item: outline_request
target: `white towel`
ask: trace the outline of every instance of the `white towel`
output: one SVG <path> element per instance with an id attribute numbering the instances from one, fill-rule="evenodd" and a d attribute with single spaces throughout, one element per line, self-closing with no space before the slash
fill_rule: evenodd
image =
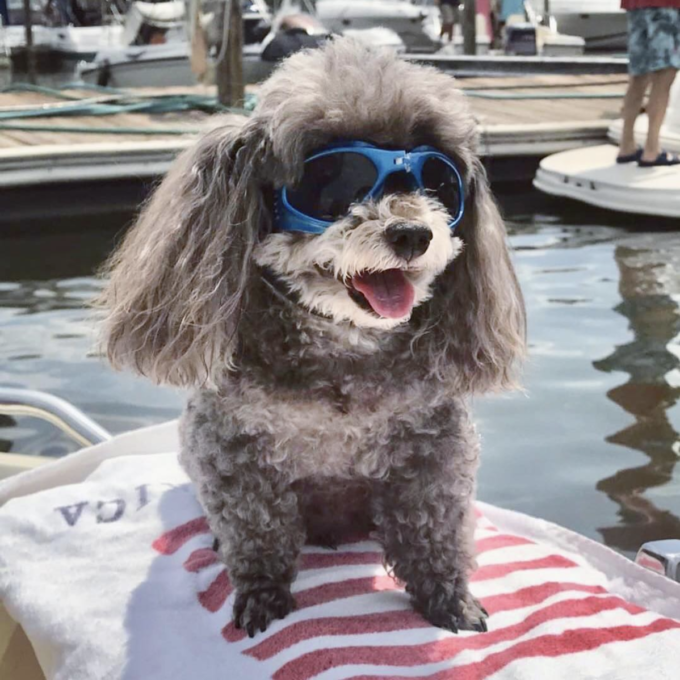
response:
<path id="1" fill-rule="evenodd" d="M 48 679 L 205 680 L 289 680 L 357 678 L 556 679 L 599 678 L 677 680 L 680 639 L 680 586 L 641 568 L 604 547 L 551 524 L 481 504 L 477 533 L 480 566 L 473 580 L 473 590 L 490 612 L 489 632 L 452 634 L 433 627 L 412 611 L 406 594 L 382 569 L 379 545 L 367 540 L 342 546 L 336 552 L 308 546 L 302 553 L 300 575 L 293 586 L 299 609 L 251 640 L 231 625 L 232 592 L 227 574 L 212 551 L 212 537 L 191 488 L 173 454 L 118 456 L 105 461 L 82 482 L 48 488 L 33 475 L 27 478 L 27 488 L 43 490 L 22 496 L 20 483 L 12 482 L 12 498 L 0 510 L 0 596 L 11 615 L 24 626 Z M 61 479 L 57 465 L 44 478 Z"/>

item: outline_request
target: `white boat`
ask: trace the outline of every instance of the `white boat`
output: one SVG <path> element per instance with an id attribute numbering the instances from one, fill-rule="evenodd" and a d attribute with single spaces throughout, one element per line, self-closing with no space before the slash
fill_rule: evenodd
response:
<path id="1" fill-rule="evenodd" d="M 566 197 L 598 207 L 619 212 L 680 219 L 680 166 L 647 168 L 641 168 L 635 163 L 620 165 L 616 163 L 618 147 L 607 144 L 598 146 L 572 150 L 550 156 L 542 161 L 534 180 L 534 186 L 541 191 L 555 196 Z"/>
<path id="2" fill-rule="evenodd" d="M 542 160 L 533 185 L 548 194 L 567 197 L 589 204 L 619 212 L 652 215 L 680 219 L 680 166 L 641 168 L 635 163 L 617 165 L 618 145 L 621 135 L 622 121 L 617 121 L 610 127 L 609 137 L 617 143 L 567 151 Z M 663 149 L 680 154 L 680 80 L 674 86 L 660 142 Z M 640 116 L 635 129 L 637 141 L 643 146 L 646 137 L 647 127 L 647 116 Z"/>
<path id="3" fill-rule="evenodd" d="M 196 85 L 199 80 L 191 68 L 190 57 L 190 45 L 186 40 L 159 45 L 133 46 L 125 48 L 114 48 L 99 52 L 93 62 L 80 64 L 79 77 L 86 83 L 118 88 L 167 87 L 180 87 Z M 244 81 L 248 83 L 256 83 L 266 78 L 275 66 L 275 62 L 266 62 L 261 59 L 261 45 L 244 46 L 243 57 Z"/>
<path id="4" fill-rule="evenodd" d="M 33 27 L 33 43 L 37 48 L 53 51 L 57 57 L 68 60 L 77 61 L 88 61 L 93 59 L 98 51 L 105 47 L 113 47 L 120 44 L 124 28 L 120 25 L 113 24 L 100 26 L 49 26 L 37 25 Z M 25 30 L 23 26 L 12 26 L 0 27 L 0 45 L 10 53 L 25 46 Z"/>
<path id="5" fill-rule="evenodd" d="M 408 52 L 432 52 L 439 48 L 440 43 L 427 33 L 423 23 L 429 13 L 422 8 L 404 0 L 316 0 L 316 15 L 328 30 L 335 33 L 342 33 L 348 29 L 367 29 L 377 27 L 384 27 L 392 30 L 402 39 Z"/>
<path id="6" fill-rule="evenodd" d="M 87 83 L 123 88 L 187 86 L 194 85 L 198 82 L 190 63 L 190 47 L 185 19 L 186 9 L 184 0 L 172 0 L 158 3 L 134 2 L 130 5 L 118 44 L 99 50 L 91 63 L 81 63 L 78 68 L 78 76 Z M 245 3 L 245 10 L 243 15 L 245 44 L 243 50 L 244 78 L 247 83 L 256 82 L 267 76 L 274 66 L 260 59 L 264 43 L 254 41 L 258 34 L 253 28 L 263 22 L 269 23 L 269 12 L 263 0 L 252 0 Z"/>
<path id="7" fill-rule="evenodd" d="M 580 37 L 585 40 L 587 50 L 627 51 L 627 16 L 625 10 L 622 10 L 620 0 L 550 0 L 549 5 L 551 15 L 554 19 L 556 30 L 561 34 Z M 527 0 L 528 4 L 539 14 L 545 11 L 545 0 Z"/>
<path id="8" fill-rule="evenodd" d="M 186 32 L 184 16 L 184 2 L 178 1 L 154 4 L 139 2 L 133 3 L 128 12 L 121 46 L 100 50 L 92 63 L 82 63 L 78 69 L 80 78 L 88 83 L 121 88 L 180 86 L 194 85 L 199 81 L 191 68 L 190 57 L 191 49 Z M 263 40 L 255 41 L 258 35 L 247 29 L 243 33 L 246 38 L 243 48 L 243 67 L 245 84 L 263 81 L 277 65 L 278 40 L 285 42 L 286 33 L 293 43 L 300 34 L 320 41 L 329 35 L 329 30 L 309 14 L 299 14 L 301 8 L 293 3 L 284 3 Z M 343 31 L 376 46 L 389 47 L 400 53 L 405 51 L 404 43 L 396 33 L 388 28 L 375 27 L 370 29 L 360 28 L 347 29 Z M 269 20 L 266 7 L 259 9 L 257 4 L 249 2 L 254 12 L 244 14 L 244 22 L 265 18 Z M 163 31 L 165 42 L 161 44 L 139 44 L 145 36 L 151 35 L 154 28 Z"/>

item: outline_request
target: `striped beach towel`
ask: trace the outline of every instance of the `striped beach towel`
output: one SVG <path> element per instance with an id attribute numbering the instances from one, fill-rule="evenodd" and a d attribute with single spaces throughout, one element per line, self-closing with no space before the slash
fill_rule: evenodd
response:
<path id="1" fill-rule="evenodd" d="M 234 596 L 227 572 L 212 549 L 213 539 L 191 488 L 173 453 L 112 458 L 82 481 L 15 496 L 0 509 L 0 599 L 28 633 L 48 679 L 194 680 L 314 680 L 421 678 L 463 680 L 611 678 L 677 680 L 680 663 L 680 585 L 645 570 L 604 547 L 555 525 L 479 503 L 476 535 L 479 566 L 472 580 L 472 590 L 490 613 L 488 634 L 462 632 L 456 635 L 434 627 L 413 611 L 403 588 L 384 571 L 380 547 L 367 537 L 331 550 L 307 546 L 301 558 L 299 575 L 293 586 L 298 609 L 251 640 L 233 626 L 230 615 Z"/>
<path id="2" fill-rule="evenodd" d="M 336 551 L 305 547 L 294 589 L 299 609 L 287 619 L 272 626 L 268 632 L 251 640 L 231 623 L 232 588 L 227 574 L 211 546 L 213 540 L 204 517 L 198 517 L 163 534 L 154 543 L 154 549 L 170 558 L 182 550 L 181 568 L 196 576 L 198 602 L 223 625 L 221 635 L 234 651 L 262 662 L 262 677 L 286 680 L 353 678 L 415 678 L 484 680 L 488 678 L 668 678 L 655 668 L 655 657 L 680 642 L 680 623 L 632 604 L 608 588 L 608 578 L 574 555 L 568 555 L 548 545 L 499 529 L 479 510 L 476 535 L 479 567 L 472 580 L 472 590 L 490 613 L 488 634 L 465 633 L 454 635 L 434 628 L 410 607 L 402 586 L 384 571 L 379 545 L 368 539 L 340 546 Z M 675 667 L 680 672 L 680 646 Z"/>

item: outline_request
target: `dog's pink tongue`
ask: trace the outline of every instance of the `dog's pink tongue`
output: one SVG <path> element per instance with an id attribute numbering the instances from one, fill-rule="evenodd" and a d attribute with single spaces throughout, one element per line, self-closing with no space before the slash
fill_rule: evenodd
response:
<path id="1" fill-rule="evenodd" d="M 382 317 L 387 318 L 401 318 L 407 316 L 412 310 L 415 295 L 413 287 L 401 270 L 391 269 L 382 272 L 366 273 L 354 276 L 352 282 L 355 289 L 364 295 L 374 311 Z"/>

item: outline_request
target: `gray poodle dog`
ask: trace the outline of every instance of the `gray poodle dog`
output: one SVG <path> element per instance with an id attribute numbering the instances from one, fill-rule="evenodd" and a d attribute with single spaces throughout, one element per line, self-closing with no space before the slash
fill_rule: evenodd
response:
<path id="1" fill-rule="evenodd" d="M 372 531 L 384 548 L 386 566 L 405 586 L 416 609 L 433 624 L 450 630 L 486 631 L 486 612 L 470 593 L 467 582 L 475 566 L 473 504 L 479 445 L 467 404 L 473 394 L 515 387 L 515 367 L 525 350 L 525 309 L 506 245 L 506 232 L 476 153 L 476 126 L 467 104 L 450 77 L 344 38 L 317 50 L 298 53 L 287 60 L 261 88 L 257 108 L 249 118 L 225 117 L 178 159 L 109 263 L 109 282 L 100 301 L 107 310 L 105 344 L 110 361 L 158 381 L 193 389 L 181 422 L 181 460 L 193 482 L 235 589 L 234 622 L 252 636 L 295 608 L 291 587 L 304 541 L 333 547 L 350 534 Z M 434 148 L 458 167 L 466 209 L 454 230 L 449 212 L 437 195 L 397 180 L 371 199 L 350 201 L 321 234 L 277 230 L 277 192 L 300 185 L 310 153 L 340 140 L 358 140 L 385 149 Z"/>

